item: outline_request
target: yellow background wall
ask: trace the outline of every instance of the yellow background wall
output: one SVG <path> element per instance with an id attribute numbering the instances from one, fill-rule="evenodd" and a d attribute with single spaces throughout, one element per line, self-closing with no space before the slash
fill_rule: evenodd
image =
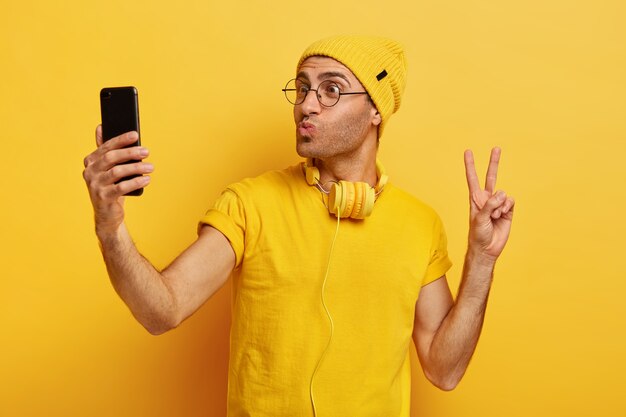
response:
<path id="1" fill-rule="evenodd" d="M 138 325 L 110 286 L 93 231 L 92 210 L 82 178 L 82 160 L 94 147 L 94 130 L 100 119 L 98 93 L 103 86 L 134 85 L 139 89 L 142 136 L 157 170 L 144 196 L 127 200 L 127 222 L 139 248 L 157 267 L 163 267 L 195 238 L 196 222 L 225 185 L 239 179 L 296 162 L 291 109 L 280 92 L 304 46 L 321 37 L 342 32 L 386 35 L 404 43 L 410 67 L 404 104 L 385 131 L 380 152 L 393 181 L 432 205 L 446 222 L 454 268 L 448 273 L 452 287 L 457 288 L 466 241 L 468 208 L 462 158 L 464 148 L 473 148 L 483 177 L 491 145 L 503 147 L 499 186 L 517 198 L 517 208 L 511 240 L 498 265 L 483 334 L 467 375 L 456 390 L 446 394 L 430 386 L 414 363 L 413 416 L 623 416 L 626 339 L 625 277 L 626 81 L 626 2 L 614 0 L 500 2 L 493 0 L 296 2 L 136 1 L 1 1 L 0 14 L 0 220 L 0 416 L 220 416 L 225 410 L 230 290 L 229 284 L 177 330 L 155 339 Z"/>

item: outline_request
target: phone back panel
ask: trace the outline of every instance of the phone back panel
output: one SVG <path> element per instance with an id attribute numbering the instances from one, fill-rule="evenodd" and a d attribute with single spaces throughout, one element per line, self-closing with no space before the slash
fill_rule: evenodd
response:
<path id="1" fill-rule="evenodd" d="M 103 88 L 100 93 L 101 111 L 103 134 L 103 140 L 105 141 L 130 131 L 137 131 L 139 134 L 139 122 L 138 95 L 135 87 L 113 87 L 111 88 Z"/>

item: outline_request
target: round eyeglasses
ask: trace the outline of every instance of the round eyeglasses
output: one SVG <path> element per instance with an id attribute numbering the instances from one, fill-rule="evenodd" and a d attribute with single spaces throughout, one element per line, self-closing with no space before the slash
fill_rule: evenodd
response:
<path id="1" fill-rule="evenodd" d="M 308 85 L 302 81 L 297 79 L 293 79 L 288 81 L 283 91 L 287 100 L 294 105 L 298 105 L 304 102 L 308 93 L 314 91 L 320 104 L 325 107 L 331 107 L 337 104 L 341 96 L 346 95 L 352 95 L 369 94 L 365 91 L 361 92 L 341 92 L 341 89 L 338 84 L 330 80 L 326 80 L 320 83 L 317 89 L 313 89 Z"/>

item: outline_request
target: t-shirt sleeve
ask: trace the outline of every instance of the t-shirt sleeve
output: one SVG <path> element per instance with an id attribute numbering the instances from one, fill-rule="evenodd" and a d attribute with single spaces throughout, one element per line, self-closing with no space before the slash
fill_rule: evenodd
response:
<path id="1" fill-rule="evenodd" d="M 442 223 L 439 217 L 436 216 L 433 228 L 432 236 L 431 253 L 430 261 L 422 282 L 422 286 L 426 285 L 436 280 L 445 274 L 450 268 L 453 265 L 448 256 L 447 245 L 447 237 Z"/>
<path id="2" fill-rule="evenodd" d="M 212 208 L 208 210 L 204 216 L 200 219 L 199 228 L 205 224 L 210 226 L 220 231 L 229 241 L 232 247 L 236 257 L 236 262 L 235 267 L 240 266 L 244 251 L 244 240 L 246 225 L 245 209 L 238 195 L 232 189 L 226 189 L 215 202 Z"/>

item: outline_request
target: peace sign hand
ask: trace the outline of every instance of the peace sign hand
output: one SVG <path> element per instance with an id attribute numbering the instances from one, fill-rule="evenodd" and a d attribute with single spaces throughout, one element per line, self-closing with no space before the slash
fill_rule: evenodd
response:
<path id="1" fill-rule="evenodd" d="M 474 250 L 494 261 L 501 253 L 509 237 L 515 203 L 513 198 L 509 197 L 502 191 L 494 192 L 497 177 L 497 173 L 501 150 L 497 147 L 492 149 L 485 184 L 485 189 L 481 189 L 475 168 L 472 150 L 466 150 L 464 155 L 465 161 L 466 176 L 469 190 L 470 213 L 469 250 Z"/>

